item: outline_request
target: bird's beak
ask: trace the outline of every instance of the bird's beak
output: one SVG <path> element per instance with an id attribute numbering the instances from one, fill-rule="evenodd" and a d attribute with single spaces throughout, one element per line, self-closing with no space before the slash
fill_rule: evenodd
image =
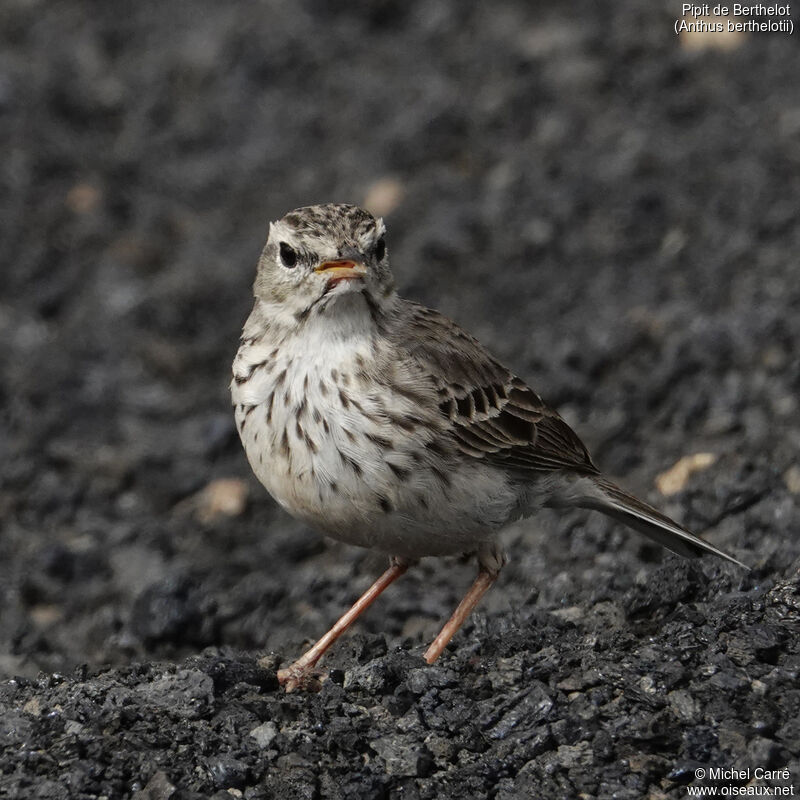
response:
<path id="1" fill-rule="evenodd" d="M 323 262 L 315 268 L 315 272 L 319 273 L 323 273 L 327 276 L 334 279 L 363 279 L 367 272 L 366 267 L 361 262 L 348 259 L 340 259 Z"/>

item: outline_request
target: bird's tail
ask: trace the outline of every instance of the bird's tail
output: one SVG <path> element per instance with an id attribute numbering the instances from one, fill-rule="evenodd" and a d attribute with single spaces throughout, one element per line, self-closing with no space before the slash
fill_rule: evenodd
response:
<path id="1" fill-rule="evenodd" d="M 578 501 L 578 505 L 600 511 L 620 521 L 659 544 L 684 557 L 696 557 L 706 553 L 710 553 L 748 569 L 747 565 L 693 534 L 662 513 L 603 478 L 591 478 L 598 491 L 584 496 Z"/>

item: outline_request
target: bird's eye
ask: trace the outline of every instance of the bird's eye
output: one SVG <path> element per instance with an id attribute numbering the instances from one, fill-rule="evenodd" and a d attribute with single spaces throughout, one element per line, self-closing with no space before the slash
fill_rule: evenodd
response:
<path id="1" fill-rule="evenodd" d="M 375 256 L 377 261 L 382 261 L 385 256 L 386 252 L 386 246 L 385 241 L 382 236 L 378 241 L 375 246 Z"/>
<path id="2" fill-rule="evenodd" d="M 285 267 L 290 268 L 294 267 L 297 262 L 297 254 L 287 243 L 281 242 L 279 246 L 280 257 L 282 262 Z"/>

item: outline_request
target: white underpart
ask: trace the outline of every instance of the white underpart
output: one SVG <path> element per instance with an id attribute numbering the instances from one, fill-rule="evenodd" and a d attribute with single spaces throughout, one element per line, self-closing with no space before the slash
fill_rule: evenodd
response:
<path id="1" fill-rule="evenodd" d="M 364 388 L 358 378 L 358 359 L 373 360 L 372 335 L 363 298 L 356 292 L 337 300 L 336 314 L 309 317 L 299 330 L 279 343 L 268 338 L 242 345 L 234 363 L 234 377 L 251 376 L 246 382 L 231 384 L 237 424 L 249 462 L 260 481 L 287 511 L 340 540 L 411 558 L 479 550 L 487 561 L 499 550 L 495 543 L 498 529 L 542 501 L 545 492 L 523 498 L 501 470 L 463 458 L 446 472 L 450 480 L 445 484 L 432 468 L 431 453 L 424 448 L 431 432 L 423 425 L 407 433 L 391 421 L 391 414 L 414 418 L 415 408 L 407 398 L 379 385 Z M 337 384 L 363 408 L 346 407 L 338 393 Z M 316 451 L 310 449 L 297 429 L 298 418 L 305 434 L 315 443 Z M 390 440 L 392 446 L 387 452 L 368 437 Z M 388 462 L 409 473 L 398 478 Z M 286 370 L 285 382 L 276 390 L 276 380 Z M 267 424 L 269 397 L 273 394 L 271 418 Z"/>

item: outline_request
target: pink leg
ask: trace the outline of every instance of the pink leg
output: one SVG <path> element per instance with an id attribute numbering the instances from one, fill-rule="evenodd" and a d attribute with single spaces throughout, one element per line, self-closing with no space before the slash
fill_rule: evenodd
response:
<path id="1" fill-rule="evenodd" d="M 323 637 L 290 666 L 278 671 L 278 680 L 288 693 L 299 688 L 307 688 L 315 666 L 329 648 L 378 597 L 387 587 L 406 572 L 409 563 L 393 557 L 390 566 L 338 621 L 333 626 Z"/>
<path id="2" fill-rule="evenodd" d="M 499 572 L 492 572 L 482 567 L 479 572 L 474 582 L 448 621 L 434 640 L 424 655 L 425 660 L 430 664 L 436 661 L 452 638 L 478 603 L 487 590 L 491 587 L 498 577 Z"/>

